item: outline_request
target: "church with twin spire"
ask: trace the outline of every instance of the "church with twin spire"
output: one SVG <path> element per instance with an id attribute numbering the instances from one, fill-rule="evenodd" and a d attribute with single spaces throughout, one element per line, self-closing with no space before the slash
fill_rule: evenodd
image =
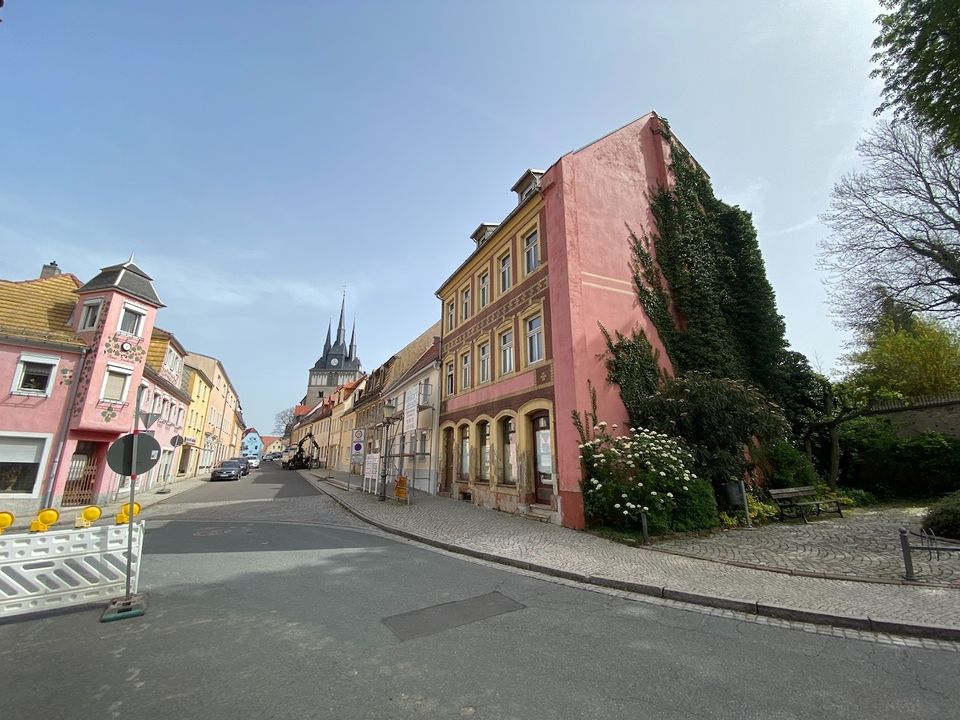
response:
<path id="1" fill-rule="evenodd" d="M 323 354 L 309 371 L 307 391 L 303 403 L 310 407 L 315 406 L 330 395 L 340 385 L 357 379 L 362 376 L 362 367 L 356 352 L 355 333 L 355 320 L 351 333 L 349 345 L 345 343 L 345 325 L 344 321 L 345 305 L 345 294 L 342 303 L 336 338 L 336 342 L 331 342 L 332 321 L 328 326 Z"/>

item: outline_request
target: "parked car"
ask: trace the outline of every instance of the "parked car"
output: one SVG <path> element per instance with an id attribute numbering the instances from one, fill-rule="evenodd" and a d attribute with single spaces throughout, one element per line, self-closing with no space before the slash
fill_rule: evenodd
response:
<path id="1" fill-rule="evenodd" d="M 242 474 L 242 466 L 237 460 L 224 460 L 219 465 L 212 469 L 210 479 L 211 481 L 218 480 L 235 480 L 239 481 Z"/>
<path id="2" fill-rule="evenodd" d="M 260 468 L 261 459 L 257 456 L 249 456 L 245 459 L 247 459 L 249 463 L 252 468 Z"/>
<path id="3" fill-rule="evenodd" d="M 241 457 L 231 458 L 231 459 L 241 464 L 242 475 L 248 475 L 250 470 L 250 464 L 247 458 Z"/>

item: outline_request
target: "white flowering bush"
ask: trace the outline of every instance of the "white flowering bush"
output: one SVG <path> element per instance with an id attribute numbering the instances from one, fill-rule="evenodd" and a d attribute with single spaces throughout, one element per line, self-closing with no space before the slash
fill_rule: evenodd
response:
<path id="1" fill-rule="evenodd" d="M 649 529 L 653 533 L 696 530 L 715 526 L 718 521 L 715 499 L 710 484 L 698 478 L 692 470 L 694 459 L 684 446 L 682 440 L 644 428 L 630 428 L 627 434 L 617 436 L 618 426 L 599 422 L 580 446 L 580 455 L 584 470 L 582 485 L 586 515 L 593 524 L 639 527 L 641 514 L 647 515 Z"/>

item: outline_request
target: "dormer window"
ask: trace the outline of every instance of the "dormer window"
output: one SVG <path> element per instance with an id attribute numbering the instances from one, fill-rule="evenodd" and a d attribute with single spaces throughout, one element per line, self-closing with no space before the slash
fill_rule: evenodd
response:
<path id="1" fill-rule="evenodd" d="M 471 235 L 471 237 L 476 243 L 478 247 L 484 244 L 494 233 L 498 227 L 498 224 L 488 223 L 481 223 Z"/>
<path id="2" fill-rule="evenodd" d="M 85 302 L 82 307 L 80 321 L 78 327 L 79 331 L 91 330 L 95 328 L 98 319 L 102 301 L 98 299 Z"/>
<path id="3" fill-rule="evenodd" d="M 541 171 L 531 170 L 527 170 L 514 185 L 511 190 L 517 193 L 518 197 L 518 205 L 522 204 L 535 193 L 540 189 L 540 179 L 543 174 Z"/>

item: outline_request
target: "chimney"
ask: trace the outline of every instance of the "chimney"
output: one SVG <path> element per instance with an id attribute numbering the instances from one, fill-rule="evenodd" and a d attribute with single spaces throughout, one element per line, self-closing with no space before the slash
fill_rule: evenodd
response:
<path id="1" fill-rule="evenodd" d="M 43 279 L 55 276 L 61 274 L 61 272 L 58 266 L 56 261 L 52 261 L 48 264 L 43 265 L 40 276 L 41 279 Z"/>

